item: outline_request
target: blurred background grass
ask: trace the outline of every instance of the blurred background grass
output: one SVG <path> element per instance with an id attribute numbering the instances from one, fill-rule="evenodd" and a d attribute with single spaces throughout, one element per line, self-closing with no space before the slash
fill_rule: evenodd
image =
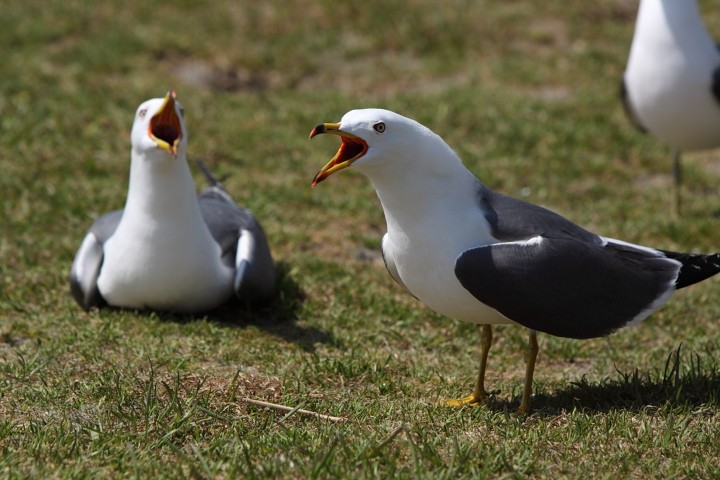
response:
<path id="1" fill-rule="evenodd" d="M 671 163 L 667 148 L 635 131 L 625 118 L 616 92 L 630 46 L 637 2 L 621 0 L 591 2 L 470 1 L 300 2 L 42 1 L 4 3 L 0 17 L 0 395 L 0 471 L 7 477 L 269 477 L 406 476 L 411 477 L 502 476 L 717 476 L 720 433 L 718 363 L 718 278 L 681 292 L 640 327 L 603 339 L 580 342 L 541 336 L 534 415 L 525 421 L 512 416 L 521 389 L 523 329 L 499 327 L 489 364 L 488 385 L 501 391 L 490 408 L 458 411 L 435 407 L 436 400 L 469 393 L 477 366 L 477 328 L 433 314 L 399 289 L 385 272 L 378 249 L 385 221 L 371 186 L 363 176 L 349 171 L 310 191 L 310 179 L 338 148 L 334 142 L 306 137 L 316 123 L 338 120 L 348 109 L 377 106 L 420 120 L 446 139 L 473 172 L 494 189 L 544 205 L 601 234 L 669 250 L 716 251 L 720 248 L 720 159 L 716 151 L 686 156 L 686 213 L 673 218 Z M 203 158 L 225 181 L 226 188 L 262 221 L 283 274 L 282 297 L 269 311 L 249 312 L 234 305 L 206 317 L 190 318 L 120 311 L 81 313 L 68 294 L 67 275 L 74 251 L 94 217 L 124 204 L 129 158 L 129 130 L 137 104 L 175 88 L 187 114 L 191 157 Z M 340 425 L 295 414 L 288 417 L 243 403 L 246 396 L 348 418 Z M 700 2 L 708 29 L 720 39 L 720 15 L 711 1 Z"/>

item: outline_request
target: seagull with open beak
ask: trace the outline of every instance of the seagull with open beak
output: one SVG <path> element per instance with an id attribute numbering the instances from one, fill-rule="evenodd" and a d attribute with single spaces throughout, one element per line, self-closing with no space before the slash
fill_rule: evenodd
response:
<path id="1" fill-rule="evenodd" d="M 265 305 L 275 296 L 276 274 L 269 246 L 262 228 L 252 214 L 238 206 L 211 173 L 201 165 L 211 186 L 197 195 L 186 157 L 188 140 L 183 109 L 172 90 L 164 97 L 148 100 L 137 108 L 131 134 L 131 162 L 128 192 L 124 209 L 111 212 L 99 218 L 88 231 L 74 259 L 70 277 L 71 292 L 80 306 L 86 309 L 107 305 L 136 309 L 149 309 L 187 313 L 204 312 L 223 305 L 234 295 L 253 305 Z"/>
<path id="2" fill-rule="evenodd" d="M 606 335 L 622 327 L 638 323 L 662 306 L 676 290 L 703 280 L 720 272 L 720 254 L 707 255 L 664 251 L 604 237 L 588 231 L 550 210 L 497 193 L 480 182 L 441 137 L 416 121 L 384 109 L 364 109 L 347 112 L 339 123 L 324 123 L 314 128 L 309 137 L 329 133 L 341 137 L 340 149 L 312 180 L 313 187 L 330 175 L 350 167 L 364 173 L 372 182 L 385 214 L 387 230 L 380 245 L 388 272 L 401 286 L 434 311 L 453 318 L 482 325 L 480 366 L 474 392 L 469 396 L 448 401 L 451 406 L 480 405 L 488 400 L 484 382 L 493 324 L 520 324 L 529 330 L 525 383 L 519 412 L 529 411 L 535 363 L 538 351 L 536 331 L 569 338 L 590 338 Z"/>

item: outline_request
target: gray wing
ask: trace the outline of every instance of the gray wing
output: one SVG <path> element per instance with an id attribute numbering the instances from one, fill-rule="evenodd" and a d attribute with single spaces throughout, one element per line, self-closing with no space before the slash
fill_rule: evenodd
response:
<path id="1" fill-rule="evenodd" d="M 101 307 L 106 304 L 97 287 L 97 280 L 101 269 L 104 256 L 103 246 L 116 230 L 122 216 L 122 210 L 116 210 L 105 215 L 96 220 L 86 234 L 74 258 L 70 274 L 70 286 L 72 295 L 78 304 L 86 311 L 93 307 Z"/>
<path id="2" fill-rule="evenodd" d="M 455 272 L 461 284 L 480 301 L 494 308 L 510 319 L 531 329 L 561 337 L 578 338 L 590 338 L 606 335 L 632 321 L 640 321 L 665 302 L 674 291 L 680 263 L 667 257 L 661 252 L 618 242 L 609 241 L 604 245 L 564 236 L 539 236 L 527 241 L 500 243 L 467 250 L 457 257 Z"/>
<path id="3" fill-rule="evenodd" d="M 514 198 L 491 190 L 478 182 L 477 189 L 478 204 L 491 228 L 491 234 L 495 239 L 504 242 L 522 241 L 540 235 L 562 235 L 589 243 L 602 244 L 602 239 L 597 235 L 588 231 L 560 215 L 543 207 Z"/>
<path id="4" fill-rule="evenodd" d="M 199 194 L 199 203 L 203 217 L 212 235 L 221 248 L 223 262 L 235 270 L 234 289 L 237 297 L 255 306 L 261 306 L 270 302 L 275 296 L 277 290 L 276 279 L 276 272 L 269 245 L 262 227 L 249 211 L 240 208 L 220 186 L 212 186 Z"/>
<path id="5" fill-rule="evenodd" d="M 624 74 L 620 81 L 620 95 L 624 110 L 628 118 L 635 127 L 643 133 L 647 133 L 647 130 L 641 122 L 638 115 L 633 109 L 631 100 L 625 82 Z"/>

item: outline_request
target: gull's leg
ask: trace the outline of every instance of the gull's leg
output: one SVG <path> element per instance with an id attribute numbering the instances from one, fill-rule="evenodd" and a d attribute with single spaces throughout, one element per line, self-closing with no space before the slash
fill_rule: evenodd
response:
<path id="1" fill-rule="evenodd" d="M 681 155 L 680 151 L 673 151 L 673 171 L 675 187 L 675 213 L 679 216 L 681 212 L 681 194 L 682 176 Z"/>
<path id="2" fill-rule="evenodd" d="M 481 336 L 481 354 L 480 365 L 476 382 L 473 394 L 464 398 L 447 400 L 447 406 L 458 407 L 468 405 L 476 406 L 485 404 L 487 400 L 488 394 L 484 386 L 484 382 L 488 356 L 490 347 L 492 342 L 492 326 L 488 324 L 482 325 Z"/>
<path id="3" fill-rule="evenodd" d="M 518 414 L 527 414 L 529 410 L 531 397 L 534 371 L 537 355 L 539 350 L 537 340 L 537 334 L 534 330 L 530 330 L 528 348 L 526 352 L 526 371 L 524 388 L 522 400 L 518 410 Z"/>
<path id="4" fill-rule="evenodd" d="M 488 357 L 490 348 L 492 343 L 492 327 L 489 323 L 485 325 L 482 325 L 481 342 L 481 356 L 479 369 L 473 396 L 478 401 L 482 401 L 484 403 L 487 398 L 488 394 L 485 388 L 484 383 Z"/>

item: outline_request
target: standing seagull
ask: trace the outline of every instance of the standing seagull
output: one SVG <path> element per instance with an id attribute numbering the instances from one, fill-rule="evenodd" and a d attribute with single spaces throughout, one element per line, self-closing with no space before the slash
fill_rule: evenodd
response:
<path id="1" fill-rule="evenodd" d="M 665 303 L 675 290 L 720 273 L 720 254 L 702 255 L 668 252 L 601 237 L 544 208 L 497 193 L 485 186 L 464 167 L 459 157 L 438 135 L 415 121 L 383 109 L 350 110 L 339 123 L 324 123 L 312 130 L 310 138 L 323 133 L 341 136 L 339 152 L 314 177 L 313 187 L 333 173 L 353 166 L 370 178 L 385 212 L 387 231 L 382 240 L 382 250 L 388 273 L 404 288 L 437 313 L 483 325 L 480 368 L 474 393 L 466 398 L 447 402 L 451 405 L 481 404 L 487 397 L 484 380 L 487 357 L 492 337 L 491 324 L 515 323 L 530 329 L 524 392 L 519 410 L 524 413 L 529 409 L 537 347 L 536 331 L 572 338 L 589 338 L 607 335 L 620 327 L 636 324 Z"/>
<path id="2" fill-rule="evenodd" d="M 643 131 L 648 131 L 670 147 L 673 152 L 677 213 L 681 208 L 681 191 L 682 176 L 680 160 L 682 152 L 711 149 L 720 146 L 720 51 L 705 29 L 695 0 L 641 0 L 633 39 L 626 70 L 621 82 L 621 95 L 625 109 L 630 119 Z"/>
<path id="3" fill-rule="evenodd" d="M 145 101 L 137 110 L 131 133 L 132 150 L 129 186 L 125 208 L 102 216 L 92 225 L 75 256 L 70 275 L 71 293 L 84 310 L 105 305 L 138 309 L 145 308 L 182 313 L 204 312 L 216 308 L 228 301 L 233 295 L 253 305 L 267 304 L 276 292 L 276 274 L 269 247 L 261 226 L 249 212 L 239 207 L 210 173 L 202 167 L 212 186 L 198 195 L 186 160 L 187 138 L 182 107 L 176 100 L 175 92 L 171 91 L 165 97 Z"/>

